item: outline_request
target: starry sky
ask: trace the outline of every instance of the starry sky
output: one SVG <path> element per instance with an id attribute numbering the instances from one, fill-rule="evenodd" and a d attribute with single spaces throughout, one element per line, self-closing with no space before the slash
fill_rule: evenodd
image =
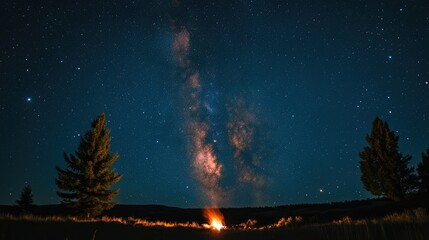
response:
<path id="1" fill-rule="evenodd" d="M 370 132 L 373 119 L 378 115 L 400 135 L 400 151 L 413 156 L 411 164 L 415 166 L 420 160 L 420 155 L 429 145 L 429 3 L 425 0 L 399 1 L 328 1 L 214 1 L 153 0 L 141 1 L 5 1 L 0 4 L 0 204 L 13 204 L 26 183 L 33 187 L 35 204 L 54 204 L 60 201 L 56 194 L 56 166 L 65 167 L 63 152 L 72 153 L 77 149 L 79 139 L 90 127 L 90 123 L 100 113 L 105 112 L 112 139 L 110 148 L 121 155 L 114 166 L 124 177 L 116 186 L 121 189 L 117 200 L 124 204 L 161 204 L 180 207 L 199 207 L 216 204 L 222 206 L 268 206 L 286 204 L 340 201 L 372 197 L 360 182 L 359 153 L 366 144 L 364 137 Z M 210 172 L 197 161 L 201 153 Z M 215 203 L 206 196 L 215 196 L 223 200 Z"/>

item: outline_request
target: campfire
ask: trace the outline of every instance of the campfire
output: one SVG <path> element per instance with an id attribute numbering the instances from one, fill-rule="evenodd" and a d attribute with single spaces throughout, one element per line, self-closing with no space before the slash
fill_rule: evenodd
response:
<path id="1" fill-rule="evenodd" d="M 210 229 L 216 230 L 217 231 L 221 231 L 221 230 L 226 228 L 225 225 L 224 218 L 222 214 L 219 210 L 220 209 L 210 208 L 208 209 L 204 209 L 203 212 L 204 216 L 208 221 L 210 223 L 206 224 L 203 224 L 203 227 Z"/>

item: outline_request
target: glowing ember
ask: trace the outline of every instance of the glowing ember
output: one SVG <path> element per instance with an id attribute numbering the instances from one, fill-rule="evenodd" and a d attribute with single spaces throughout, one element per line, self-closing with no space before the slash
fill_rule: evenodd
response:
<path id="1" fill-rule="evenodd" d="M 219 231 L 225 228 L 225 225 L 224 218 L 221 212 L 217 209 L 204 209 L 204 217 L 206 217 L 209 222 L 209 224 L 203 224 L 204 227 Z"/>
<path id="2" fill-rule="evenodd" d="M 212 220 L 211 224 L 210 224 L 212 228 L 217 230 L 218 231 L 219 231 L 224 228 L 223 224 L 219 221 L 216 219 L 212 219 Z"/>

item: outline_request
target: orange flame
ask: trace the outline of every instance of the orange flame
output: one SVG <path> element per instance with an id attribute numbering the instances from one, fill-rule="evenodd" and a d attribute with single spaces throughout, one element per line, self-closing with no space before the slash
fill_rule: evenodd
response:
<path id="1" fill-rule="evenodd" d="M 224 216 L 223 215 L 219 210 L 220 209 L 211 208 L 209 209 L 204 209 L 203 212 L 204 216 L 209 222 L 209 224 L 203 224 L 204 227 L 207 228 L 219 231 L 225 228 Z"/>

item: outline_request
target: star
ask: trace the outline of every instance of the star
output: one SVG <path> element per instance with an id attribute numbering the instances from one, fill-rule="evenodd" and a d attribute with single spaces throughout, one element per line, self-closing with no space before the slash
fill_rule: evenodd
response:
<path id="1" fill-rule="evenodd" d="M 26 101 L 27 99 L 27 102 L 31 102 L 32 100 L 32 98 L 31 97 L 27 97 Z"/>

